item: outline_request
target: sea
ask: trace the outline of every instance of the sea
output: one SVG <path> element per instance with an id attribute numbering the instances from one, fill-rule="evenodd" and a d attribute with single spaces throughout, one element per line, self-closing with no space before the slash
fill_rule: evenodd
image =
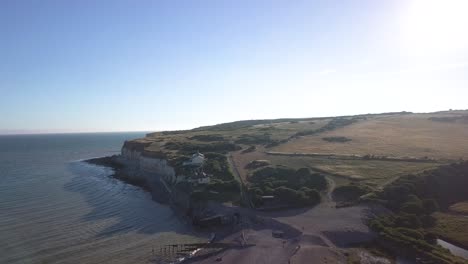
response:
<path id="1" fill-rule="evenodd" d="M 72 134 L 8 135 L 0 136 L 0 263 L 116 263 L 167 263 L 175 258 L 163 252 L 166 245 L 205 242 L 206 238 L 192 230 L 189 224 L 175 214 L 170 207 L 153 201 L 150 194 L 139 188 L 122 182 L 111 177 L 113 169 L 88 164 L 82 161 L 90 158 L 118 154 L 125 140 L 143 137 L 145 133 L 94 133 Z"/>

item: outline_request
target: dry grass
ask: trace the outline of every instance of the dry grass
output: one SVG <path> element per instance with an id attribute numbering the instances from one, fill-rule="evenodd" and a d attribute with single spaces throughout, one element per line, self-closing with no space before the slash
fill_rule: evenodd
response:
<path id="1" fill-rule="evenodd" d="M 468 116 L 468 111 L 452 111 L 448 112 L 427 114 L 403 114 L 370 116 L 353 124 L 333 130 L 293 139 L 288 142 L 267 150 L 271 151 L 295 153 L 313 153 L 343 155 L 365 155 L 370 154 L 379 156 L 400 157 L 426 157 L 440 159 L 440 163 L 444 163 L 446 159 L 468 158 L 468 124 L 464 122 L 443 122 L 430 120 L 431 117 L 440 117 Z M 232 153 L 233 159 L 242 177 L 245 181 L 249 172 L 245 167 L 250 162 L 254 160 L 268 160 L 274 165 L 282 165 L 295 168 L 306 167 L 313 168 L 327 172 L 332 175 L 338 185 L 345 184 L 351 181 L 361 181 L 376 186 L 381 186 L 404 174 L 415 173 L 438 166 L 438 163 L 422 163 L 395 161 L 373 160 L 330 159 L 325 157 L 291 156 L 275 156 L 265 154 L 266 149 L 258 143 L 255 151 L 243 154 L 239 151 Z M 177 151 L 168 149 L 163 145 L 168 142 L 201 144 L 205 143 L 191 138 L 197 135 L 211 135 L 222 136 L 225 142 L 234 142 L 245 135 L 260 136 L 267 134 L 275 141 L 287 139 L 299 132 L 310 131 L 316 131 L 328 124 L 334 118 L 327 118 L 310 121 L 276 122 L 275 121 L 249 126 L 239 126 L 222 130 L 214 129 L 185 131 L 174 133 L 156 133 L 152 136 L 135 141 L 152 142 L 145 150 L 154 151 L 161 151 L 172 157 L 179 155 Z M 351 141 L 342 143 L 324 141 L 324 137 L 349 137 Z M 245 149 L 251 145 L 241 145 Z"/>
<path id="2" fill-rule="evenodd" d="M 468 201 L 464 202 L 462 202 L 454 204 L 455 205 L 450 206 L 450 211 L 451 211 L 455 213 L 468 215 Z"/>
<path id="3" fill-rule="evenodd" d="M 452 243 L 462 246 L 464 248 L 468 248 L 468 218 L 464 216 L 441 213 L 437 212 L 432 215 L 436 218 L 436 225 L 430 231 Z"/>
<path id="4" fill-rule="evenodd" d="M 367 120 L 358 122 L 349 126 L 344 127 L 317 135 L 303 137 L 289 142 L 274 148 L 274 151 L 306 153 L 349 154 L 365 155 L 369 154 L 402 157 L 428 157 L 450 159 L 468 158 L 468 124 L 440 122 L 432 121 L 427 118 L 434 116 L 441 116 L 436 114 L 409 114 L 411 115 L 388 116 L 372 117 Z M 352 139 L 352 141 L 344 143 L 333 143 L 322 140 L 323 137 L 335 137 L 342 136 Z"/>

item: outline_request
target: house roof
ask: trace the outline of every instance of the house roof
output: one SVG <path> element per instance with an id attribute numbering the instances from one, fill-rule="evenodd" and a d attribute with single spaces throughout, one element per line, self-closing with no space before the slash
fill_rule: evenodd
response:
<path id="1" fill-rule="evenodd" d="M 202 154 L 198 152 L 196 154 L 195 152 L 192 156 L 192 158 L 199 157 L 205 158 L 203 157 L 206 157 Z"/>

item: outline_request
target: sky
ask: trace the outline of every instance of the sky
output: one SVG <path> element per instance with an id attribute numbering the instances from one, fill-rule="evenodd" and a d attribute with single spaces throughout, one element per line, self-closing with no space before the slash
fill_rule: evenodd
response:
<path id="1" fill-rule="evenodd" d="M 0 5 L 0 133 L 124 131 L 150 131 L 183 129 L 238 120 L 292 117 L 313 117 L 401 111 L 425 112 L 468 108 L 468 1 L 464 0 L 353 0 L 294 1 L 258 0 L 141 1 L 103 0 L 97 1 L 1 0 Z"/>

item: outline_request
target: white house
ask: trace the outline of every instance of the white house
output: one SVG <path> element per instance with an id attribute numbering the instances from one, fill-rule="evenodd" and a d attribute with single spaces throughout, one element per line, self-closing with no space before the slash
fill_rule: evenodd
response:
<path id="1" fill-rule="evenodd" d="M 203 172 L 199 173 L 197 173 L 192 177 L 187 179 L 188 182 L 193 183 L 202 184 L 206 184 L 210 183 L 210 176 Z"/>
<path id="2" fill-rule="evenodd" d="M 194 154 L 193 154 L 190 160 L 183 163 L 184 166 L 201 166 L 205 160 L 205 156 L 202 154 L 198 152 Z"/>

